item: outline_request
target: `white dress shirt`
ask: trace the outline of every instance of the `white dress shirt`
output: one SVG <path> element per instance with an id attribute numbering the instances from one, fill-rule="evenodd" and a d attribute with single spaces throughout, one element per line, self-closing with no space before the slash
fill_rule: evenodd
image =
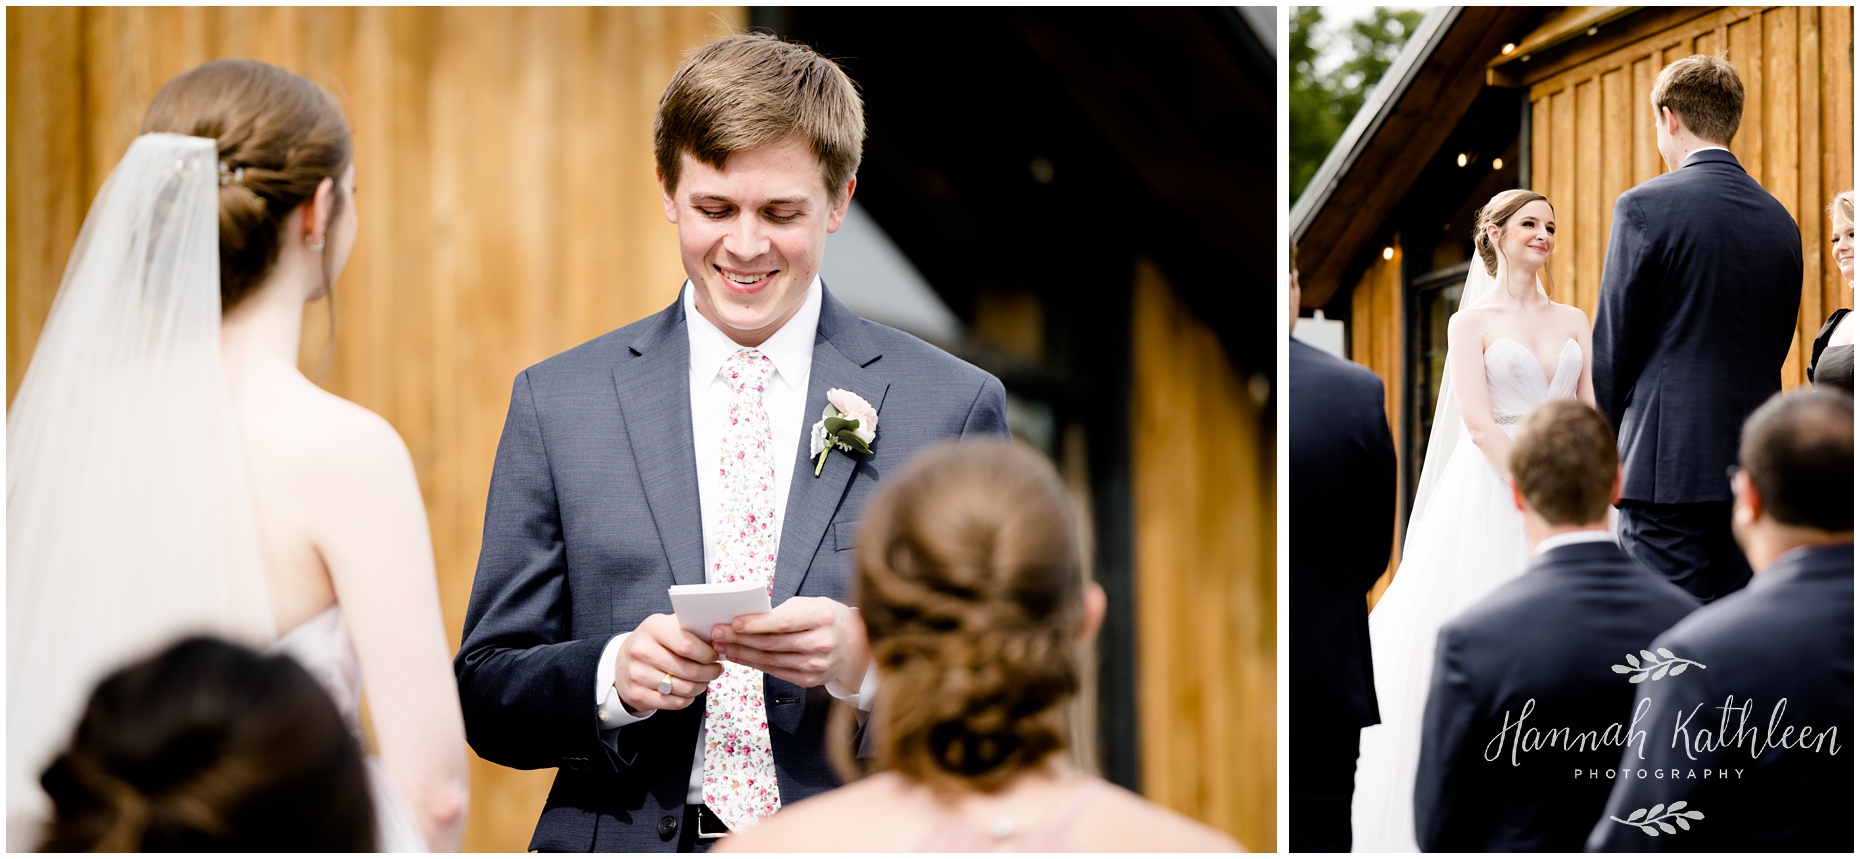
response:
<path id="1" fill-rule="evenodd" d="M 692 438 L 702 523 L 706 581 L 710 581 L 716 549 L 712 528 L 721 511 L 721 476 L 712 465 L 719 459 L 724 424 L 733 393 L 721 374 L 725 361 L 743 348 L 696 311 L 692 284 L 687 281 L 682 292 L 689 350 L 689 390 L 692 420 Z M 773 365 L 772 384 L 765 386 L 763 401 L 770 420 L 773 451 L 794 451 L 793 457 L 801 456 L 809 378 L 823 294 L 821 282 L 816 275 L 795 315 L 757 348 Z M 597 667 L 595 700 L 602 739 L 614 747 L 620 729 L 650 717 L 655 711 L 627 712 L 614 687 L 615 659 L 629 632 L 611 637 Z M 776 545 L 779 558 L 781 531 L 794 471 L 794 461 L 777 456 L 775 472 Z M 870 711 L 876 687 L 876 669 L 871 665 L 858 691 L 845 690 L 837 681 L 826 684 L 828 692 L 837 698 L 854 700 L 862 711 Z M 702 803 L 704 736 L 700 728 L 687 802 Z"/>
<path id="2" fill-rule="evenodd" d="M 1568 545 L 1593 542 L 1618 542 L 1615 534 L 1607 530 L 1576 530 L 1550 536 L 1532 549 L 1532 557 L 1537 557 L 1553 549 Z"/>

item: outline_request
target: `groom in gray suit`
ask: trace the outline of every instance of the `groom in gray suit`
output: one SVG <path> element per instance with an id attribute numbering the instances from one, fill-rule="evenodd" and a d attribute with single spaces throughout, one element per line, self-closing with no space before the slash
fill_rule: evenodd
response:
<path id="1" fill-rule="evenodd" d="M 834 299 L 817 277 L 826 235 L 839 227 L 852 194 L 864 135 L 862 104 L 852 83 L 835 64 L 805 48 L 764 36 L 739 34 L 703 46 L 682 65 L 662 96 L 654 129 L 657 168 L 667 219 L 676 224 L 687 281 L 677 302 L 665 310 L 535 365 L 517 377 L 490 488 L 481 555 L 455 666 L 470 744 L 482 757 L 510 767 L 559 769 L 530 850 L 704 851 L 717 836 L 838 784 L 828 764 L 826 715 L 833 696 L 869 711 L 875 683 L 863 627 L 849 601 L 854 533 L 878 482 L 927 446 L 955 437 L 1005 434 L 1005 392 L 996 378 L 906 334 L 859 318 Z M 757 567 L 771 585 L 773 609 L 698 636 L 677 626 L 667 587 L 733 579 Z M 838 405 L 860 421 L 869 450 L 818 449 L 814 430 L 832 388 Z M 750 687 L 718 695 L 724 661 L 764 672 Z"/>

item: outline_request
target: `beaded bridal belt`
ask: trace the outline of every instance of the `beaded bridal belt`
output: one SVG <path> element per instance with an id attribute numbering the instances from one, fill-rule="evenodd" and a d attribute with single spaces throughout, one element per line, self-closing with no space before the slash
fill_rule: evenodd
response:
<path id="1" fill-rule="evenodd" d="M 1521 423 L 1525 416 L 1520 414 L 1494 414 L 1494 422 L 1499 425 L 1512 425 Z"/>

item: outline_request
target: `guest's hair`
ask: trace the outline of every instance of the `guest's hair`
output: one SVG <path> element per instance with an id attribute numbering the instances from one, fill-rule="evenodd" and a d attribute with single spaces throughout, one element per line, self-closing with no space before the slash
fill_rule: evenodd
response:
<path id="1" fill-rule="evenodd" d="M 1544 195 L 1525 189 L 1513 189 L 1498 193 L 1476 212 L 1473 236 L 1475 247 L 1489 276 L 1497 276 L 1500 250 L 1487 233 L 1487 227 L 1494 225 L 1500 226 L 1501 239 L 1512 218 L 1523 206 L 1535 201 L 1542 201 L 1554 211 L 1554 207 Z M 1548 288 L 1550 280 L 1548 264 L 1539 270 L 1539 277 Z"/>
<path id="2" fill-rule="evenodd" d="M 1837 194 L 1828 209 L 1829 218 L 1837 228 L 1842 225 L 1852 229 L 1854 225 L 1854 190 L 1850 189 Z"/>
<path id="3" fill-rule="evenodd" d="M 837 64 L 804 46 L 760 33 L 731 35 L 699 47 L 679 66 L 660 98 L 653 130 L 655 159 L 668 194 L 678 186 L 682 152 L 721 171 L 730 155 L 797 137 L 805 142 L 819 161 L 830 200 L 837 202 L 860 165 L 865 131 L 862 101 L 853 82 Z"/>
<path id="4" fill-rule="evenodd" d="M 238 175 L 236 181 L 224 175 L 219 194 L 219 239 L 222 312 L 231 310 L 259 285 L 277 262 L 286 216 L 312 198 L 323 179 L 337 179 L 329 220 L 333 224 L 345 203 L 339 179 L 352 160 L 351 133 L 338 102 L 329 92 L 302 76 L 253 60 L 226 59 L 210 62 L 174 77 L 158 92 L 144 114 L 141 133 L 164 132 L 216 139 L 223 170 Z M 325 273 L 329 271 L 335 242 L 325 243 Z"/>
<path id="5" fill-rule="evenodd" d="M 217 639 L 192 637 L 104 679 L 91 697 L 69 747 L 56 758 L 40 779 L 56 810 L 44 851 L 369 851 L 375 848 L 375 818 L 360 746 L 323 690 L 296 662 L 282 655 L 263 656 Z"/>
<path id="6" fill-rule="evenodd" d="M 1854 520 L 1853 400 L 1843 392 L 1803 388 L 1775 395 L 1745 421 L 1738 454 L 1739 464 L 1747 474 L 1770 518 L 1782 524 L 1834 532 L 1852 531 Z"/>
<path id="7" fill-rule="evenodd" d="M 855 592 L 881 678 L 881 693 L 874 715 L 877 765 L 940 791 L 992 791 L 1066 746 L 1064 704 L 1080 687 L 1075 655 L 1084 615 L 1078 520 L 1068 492 L 1049 462 L 1029 448 L 1011 442 L 969 442 L 933 448 L 884 484 L 868 508 L 859 532 Z"/>
<path id="8" fill-rule="evenodd" d="M 1718 56 L 1693 55 L 1668 64 L 1656 77 L 1650 96 L 1656 116 L 1661 108 L 1667 108 L 1680 117 L 1686 128 L 1702 140 L 1727 146 L 1739 130 L 1745 97 L 1744 89 L 1734 65 Z"/>
<path id="9" fill-rule="evenodd" d="M 1573 399 L 1553 399 L 1536 408 L 1524 419 L 1512 443 L 1508 463 L 1512 481 L 1531 508 L 1547 522 L 1554 526 L 1585 525 L 1603 520 L 1611 503 L 1619 464 L 1614 432 L 1607 419 L 1593 408 Z"/>

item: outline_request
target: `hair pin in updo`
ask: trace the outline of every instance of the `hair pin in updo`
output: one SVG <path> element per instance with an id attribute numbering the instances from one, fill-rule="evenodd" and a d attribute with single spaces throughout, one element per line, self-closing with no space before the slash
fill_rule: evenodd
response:
<path id="1" fill-rule="evenodd" d="M 232 168 L 226 161 L 220 161 L 218 172 L 219 185 L 224 186 L 231 184 L 243 184 L 243 167 Z"/>

